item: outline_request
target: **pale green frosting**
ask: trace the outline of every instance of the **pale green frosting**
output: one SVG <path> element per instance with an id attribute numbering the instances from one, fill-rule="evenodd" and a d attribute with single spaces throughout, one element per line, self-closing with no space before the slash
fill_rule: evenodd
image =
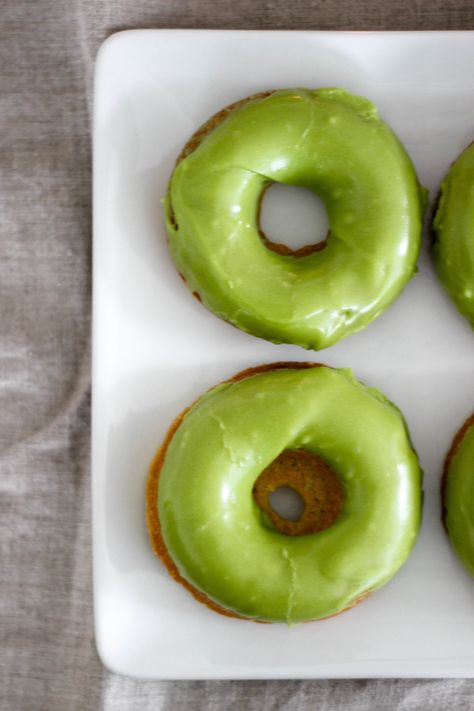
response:
<path id="1" fill-rule="evenodd" d="M 173 259 L 193 292 L 197 292 L 206 306 L 241 329 L 272 341 L 292 343 L 319 350 L 366 326 L 392 303 L 415 272 L 421 237 L 423 198 L 411 161 L 393 132 L 379 117 L 372 103 L 339 89 L 303 90 L 280 90 L 263 99 L 252 100 L 228 116 L 190 155 L 180 162 L 173 173 L 164 202 L 170 248 Z M 332 232 L 325 249 L 302 258 L 277 254 L 266 247 L 258 233 L 258 205 L 263 191 L 272 181 L 310 188 L 323 200 Z"/>
<path id="2" fill-rule="evenodd" d="M 444 496 L 444 504 L 446 508 L 445 524 L 453 546 L 469 573 L 474 576 L 474 423 L 467 430 L 455 454 L 450 461 L 446 481 Z"/>
<path id="3" fill-rule="evenodd" d="M 347 607 L 364 592 L 376 590 L 395 574 L 408 556 L 417 536 L 421 513 L 421 471 L 402 416 L 398 409 L 378 392 L 356 381 L 350 371 L 319 367 L 301 370 L 281 369 L 255 375 L 244 380 L 219 385 L 203 396 L 188 412 L 170 442 L 159 480 L 158 508 L 163 539 L 182 576 L 217 603 L 241 615 L 257 619 L 291 623 L 326 617 Z M 325 459 L 338 474 L 346 494 L 342 514 L 332 527 L 315 534 L 291 537 L 271 528 L 252 497 L 252 488 L 260 473 L 284 450 L 302 448 Z"/>
<path id="4" fill-rule="evenodd" d="M 452 165 L 447 175 L 441 185 L 439 205 L 434 220 L 433 227 L 436 238 L 434 249 L 439 277 L 459 310 L 468 320 L 474 329 L 474 144 L 470 144 Z"/>

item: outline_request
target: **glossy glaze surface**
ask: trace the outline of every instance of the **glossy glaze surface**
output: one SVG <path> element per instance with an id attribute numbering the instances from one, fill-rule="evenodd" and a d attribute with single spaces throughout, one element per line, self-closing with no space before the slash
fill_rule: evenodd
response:
<path id="1" fill-rule="evenodd" d="M 474 422 L 467 430 L 449 464 L 444 495 L 444 502 L 446 510 L 445 523 L 452 544 L 469 573 L 474 576 Z"/>
<path id="2" fill-rule="evenodd" d="M 175 168 L 164 203 L 171 254 L 189 286 L 213 312 L 244 330 L 272 341 L 293 343 L 312 349 L 322 349 L 367 325 L 396 298 L 415 271 L 421 236 L 422 198 L 411 161 L 390 128 L 379 119 L 375 105 L 340 89 L 276 91 L 264 99 L 251 100 L 226 118 Z M 258 208 L 263 190 L 273 182 L 302 186 L 314 191 L 325 204 L 330 225 L 330 236 L 324 249 L 304 257 L 284 256 L 266 248 L 259 234 Z"/>
<path id="3" fill-rule="evenodd" d="M 277 370 L 218 386 L 203 396 L 189 411 L 170 442 L 160 477 L 158 501 L 161 532 L 169 553 L 183 577 L 217 603 L 242 615 L 258 619 L 291 623 L 325 617 L 343 610 L 367 591 L 374 591 L 393 576 L 409 555 L 419 529 L 421 500 L 421 473 L 400 412 L 378 392 L 357 382 L 349 371 L 323 367 L 300 370 Z M 260 472 L 284 450 L 302 448 L 325 459 L 340 477 L 346 495 L 342 513 L 331 527 L 317 534 L 290 537 L 269 527 L 253 499 L 251 490 Z"/>
<path id="4" fill-rule="evenodd" d="M 465 316 L 474 329 L 474 143 L 471 143 L 452 165 L 440 188 L 440 199 L 433 225 L 436 238 L 434 249 L 439 277 L 452 298 L 461 314 Z"/>

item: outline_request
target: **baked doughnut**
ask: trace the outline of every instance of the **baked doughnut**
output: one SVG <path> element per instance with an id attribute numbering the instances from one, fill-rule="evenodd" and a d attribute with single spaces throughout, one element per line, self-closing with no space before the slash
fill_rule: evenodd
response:
<path id="1" fill-rule="evenodd" d="M 243 330 L 271 341 L 296 344 L 311 349 L 323 349 L 367 325 L 393 302 L 415 272 L 422 229 L 423 197 L 410 159 L 391 129 L 379 117 L 373 103 L 339 89 L 291 89 L 263 93 L 243 100 L 218 113 L 194 134 L 179 157 L 163 201 L 171 256 L 192 292 L 214 313 Z M 331 231 L 325 242 L 292 252 L 287 246 L 273 243 L 262 233 L 259 223 L 260 202 L 265 189 L 274 182 L 310 188 L 322 199 L 327 211 Z"/>
<path id="2" fill-rule="evenodd" d="M 471 143 L 460 155 L 452 165 L 441 185 L 438 204 L 433 222 L 434 244 L 434 253 L 439 277 L 461 314 L 467 318 L 474 329 L 474 143 Z"/>
<path id="3" fill-rule="evenodd" d="M 278 363 L 247 370 L 206 393 L 176 420 L 150 468 L 147 489 L 147 523 L 152 547 L 174 578 L 187 587 L 197 599 L 223 614 L 261 621 L 294 623 L 324 618 L 348 609 L 388 581 L 406 560 L 415 541 L 421 515 L 421 472 L 401 412 L 379 392 L 356 381 L 350 371 L 305 363 Z M 269 515 L 267 498 L 270 491 L 284 483 L 298 490 L 306 504 L 300 521 L 290 522 Z"/>
<path id="4" fill-rule="evenodd" d="M 474 576 L 474 413 L 466 421 L 456 435 L 446 458 L 441 488 L 443 517 L 443 522 L 452 544 L 460 559 L 470 574 Z"/>

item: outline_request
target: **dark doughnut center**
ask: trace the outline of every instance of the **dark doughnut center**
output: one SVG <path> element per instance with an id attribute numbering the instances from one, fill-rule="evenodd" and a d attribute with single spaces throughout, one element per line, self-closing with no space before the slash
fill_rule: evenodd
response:
<path id="1" fill-rule="evenodd" d="M 263 191 L 260 201 L 258 218 L 260 235 L 266 247 L 280 254 L 302 257 L 324 248 L 329 234 L 329 222 L 324 204 L 313 191 L 305 188 L 278 183 L 272 183 Z"/>
<path id="2" fill-rule="evenodd" d="M 341 514 L 344 501 L 344 491 L 338 476 L 325 460 L 302 449 L 289 449 L 284 451 L 264 469 L 255 482 L 253 489 L 253 497 L 259 507 L 274 528 L 287 535 L 304 535 L 322 531 L 333 525 Z"/>

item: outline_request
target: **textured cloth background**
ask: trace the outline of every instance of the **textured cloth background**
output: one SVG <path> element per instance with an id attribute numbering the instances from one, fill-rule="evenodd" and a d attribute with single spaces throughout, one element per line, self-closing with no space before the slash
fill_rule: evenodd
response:
<path id="1" fill-rule="evenodd" d="M 274 709 L 303 710 L 422 709 L 469 709 L 474 683 L 470 681 L 409 681 L 139 682 L 111 675 L 103 670 L 95 651 L 92 625 L 89 426 L 90 374 L 91 245 L 90 130 L 92 76 L 95 53 L 104 37 L 119 29 L 141 27 L 332 29 L 474 29 L 473 0 L 401 0 L 323 0 L 319 2 L 238 0 L 2 0 L 0 12 L 0 180 L 0 344 L 1 552 L 1 655 L 0 708 L 10 711 L 191 709 L 259 711 Z"/>

